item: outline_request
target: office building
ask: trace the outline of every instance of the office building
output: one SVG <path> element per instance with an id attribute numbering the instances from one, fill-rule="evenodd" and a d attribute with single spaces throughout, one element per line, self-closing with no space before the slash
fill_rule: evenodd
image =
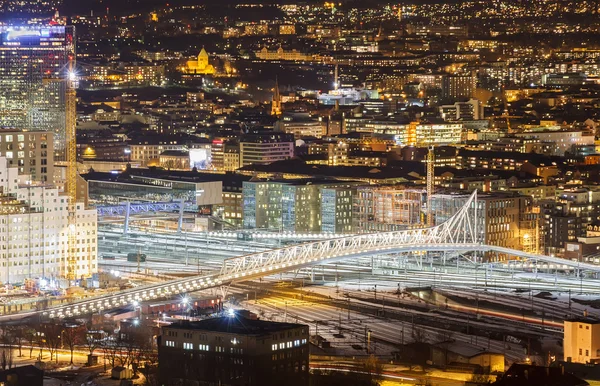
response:
<path id="1" fill-rule="evenodd" d="M 244 166 L 252 164 L 266 164 L 281 160 L 292 158 L 294 155 L 294 137 L 292 134 L 271 132 L 264 132 L 266 133 L 248 134 L 242 135 L 240 139 L 240 165 Z"/>
<path id="2" fill-rule="evenodd" d="M 520 196 L 511 194 L 493 193 L 495 194 L 479 194 L 477 201 L 477 215 L 480 241 L 485 244 L 493 245 L 531 252 L 537 252 L 539 248 L 539 237 L 536 228 L 537 215 L 533 209 L 531 197 Z M 431 200 L 432 209 L 436 224 L 440 224 L 446 221 L 458 211 L 465 203 L 470 195 L 444 194 L 434 194 Z"/>
<path id="3" fill-rule="evenodd" d="M 439 107 L 440 114 L 442 118 L 447 121 L 469 120 L 478 120 L 481 118 L 480 113 L 481 108 L 479 100 L 471 99 L 466 102 L 457 102 L 451 105 L 443 105 Z"/>
<path id="4" fill-rule="evenodd" d="M 8 161 L 8 167 L 17 167 L 19 175 L 27 174 L 31 176 L 31 180 L 52 183 L 54 175 L 54 144 L 53 139 L 54 133 L 42 131 L 30 131 L 26 132 L 14 129 L 5 129 L 0 131 L 0 156 L 4 156 Z"/>
<path id="5" fill-rule="evenodd" d="M 461 142 L 463 138 L 464 130 L 462 123 L 451 122 L 447 122 L 437 119 L 426 120 L 411 122 L 406 128 L 394 136 L 396 143 L 403 146 L 425 146 L 434 145 L 439 146 L 456 144 Z"/>
<path id="6" fill-rule="evenodd" d="M 476 87 L 476 77 L 470 74 L 468 75 L 447 75 L 442 78 L 442 98 L 446 100 L 453 100 L 473 97 Z"/>
<path id="7" fill-rule="evenodd" d="M 159 383 L 166 386 L 188 384 L 218 385 L 227 386 L 308 386 L 309 330 L 307 325 L 271 322 L 235 316 L 222 317 L 193 322 L 183 321 L 162 328 L 158 346 L 159 376 Z"/>
<path id="8" fill-rule="evenodd" d="M 68 219 L 67 196 L 52 185 L 33 181 L 29 175 L 18 175 L 18 167 L 10 167 L 7 157 L 0 157 L 0 183 L 1 187 L 0 202 L 0 237 L 3 247 L 0 253 L 1 262 L 0 269 L 0 281 L 4 283 L 21 283 L 27 278 L 41 277 L 51 281 L 67 275 L 67 257 Z M 87 210 L 81 202 L 76 204 L 76 222 L 77 236 L 75 273 L 77 278 L 97 272 L 97 215 L 95 209 Z"/>
<path id="9" fill-rule="evenodd" d="M 248 181 L 243 183 L 243 224 L 245 229 L 261 229 L 315 233 L 328 232 L 347 233 L 352 232 L 352 197 L 355 190 L 356 183 L 325 180 L 306 179 L 307 180 L 255 181 Z"/>
<path id="10" fill-rule="evenodd" d="M 66 117 L 66 85 L 68 62 L 75 57 L 75 30 L 73 26 L 29 26 L 25 27 L 4 26 L 0 27 L 0 126 L 35 131 L 50 131 L 54 133 L 55 150 L 60 157 L 64 156 Z"/>
<path id="11" fill-rule="evenodd" d="M 419 226 L 423 224 L 424 218 L 422 209 L 426 201 L 425 191 L 391 186 L 387 187 L 369 186 L 362 186 L 357 189 L 356 196 L 354 200 L 354 211 L 355 231 L 359 233 L 381 232 L 401 230 Z"/>
<path id="12" fill-rule="evenodd" d="M 311 115 L 307 113 L 285 113 L 275 125 L 275 129 L 282 132 L 293 134 L 296 139 L 299 139 L 305 137 L 312 137 L 321 138 L 327 130 L 327 124 L 319 117 L 311 117 Z"/>

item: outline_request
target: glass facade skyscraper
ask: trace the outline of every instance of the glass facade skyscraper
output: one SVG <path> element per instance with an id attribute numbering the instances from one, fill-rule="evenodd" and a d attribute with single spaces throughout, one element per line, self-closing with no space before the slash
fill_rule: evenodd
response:
<path id="1" fill-rule="evenodd" d="M 2 26 L 0 30 L 0 127 L 6 127 L 29 130 L 54 132 L 55 150 L 57 159 L 64 159 L 66 116 L 66 81 L 69 60 L 75 58 L 75 31 L 73 26 L 26 26 L 22 27 Z"/>

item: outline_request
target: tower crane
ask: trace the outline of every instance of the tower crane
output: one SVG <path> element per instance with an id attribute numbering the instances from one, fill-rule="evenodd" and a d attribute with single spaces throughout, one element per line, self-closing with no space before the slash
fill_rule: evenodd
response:
<path id="1" fill-rule="evenodd" d="M 432 197 L 434 189 L 434 167 L 435 163 L 434 146 L 430 145 L 428 148 L 427 161 L 427 179 L 426 183 L 427 205 L 427 226 L 431 227 L 434 226 L 434 221 L 432 207 Z"/>
<path id="2" fill-rule="evenodd" d="M 76 280 L 77 260 L 77 235 L 76 212 L 77 190 L 76 129 L 76 83 L 75 56 L 70 54 L 66 68 L 66 74 L 61 78 L 49 78 L 43 79 L 43 84 L 54 83 L 60 83 L 64 82 L 66 87 L 65 111 L 66 115 L 65 120 L 65 157 L 67 169 L 65 183 L 65 191 L 67 195 L 68 222 L 67 226 L 68 240 L 67 238 L 66 279 L 71 283 Z"/>
<path id="3" fill-rule="evenodd" d="M 65 138 L 66 142 L 65 150 L 66 154 L 67 169 L 65 189 L 68 196 L 68 239 L 67 262 L 67 280 L 72 283 L 76 278 L 77 257 L 76 252 L 77 239 L 76 218 L 77 180 L 76 140 L 76 93 L 75 84 L 76 80 L 75 65 L 75 58 L 71 56 L 68 63 L 68 71 L 66 80 L 66 134 Z"/>

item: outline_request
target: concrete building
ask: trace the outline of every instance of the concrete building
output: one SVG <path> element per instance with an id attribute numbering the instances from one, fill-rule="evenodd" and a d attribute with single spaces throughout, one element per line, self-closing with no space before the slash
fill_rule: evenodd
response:
<path id="1" fill-rule="evenodd" d="M 482 232 L 480 241 L 485 244 L 500 246 L 525 251 L 534 252 L 539 249 L 539 237 L 536 231 L 537 214 L 533 212 L 532 198 L 518 195 L 497 193 L 491 194 L 479 194 L 477 199 L 478 211 L 478 225 Z M 431 201 L 436 224 L 441 224 L 447 220 L 463 206 L 469 195 L 441 194 L 434 194 Z"/>
<path id="2" fill-rule="evenodd" d="M 447 121 L 453 121 L 466 120 L 468 121 L 481 119 L 481 115 L 480 112 L 481 108 L 479 100 L 474 99 L 470 99 L 466 102 L 457 102 L 451 105 L 443 105 L 439 107 L 440 114 L 442 118 Z"/>
<path id="3" fill-rule="evenodd" d="M 9 167 L 7 158 L 0 156 L 0 237 L 3 247 L 0 253 L 0 282 L 7 283 L 23 282 L 27 278 L 46 278 L 49 284 L 67 274 L 68 224 L 67 196 L 52 185 L 32 181 L 29 175 L 18 175 L 18 167 Z M 76 250 L 76 277 L 88 276 L 97 271 L 97 215 L 95 210 L 86 210 L 83 203 L 77 203 L 76 208 L 77 245 Z"/>
<path id="4" fill-rule="evenodd" d="M 421 225 L 424 219 L 421 211 L 426 199 L 424 190 L 412 190 L 393 186 L 387 187 L 369 186 L 357 187 L 357 193 L 354 200 L 354 212 L 355 232 L 363 233 L 392 231 L 405 229 Z"/>
<path id="5" fill-rule="evenodd" d="M 20 175 L 30 175 L 32 180 L 52 183 L 54 174 L 54 151 L 53 132 L 32 131 L 25 132 L 20 130 L 10 129 L 2 129 L 0 132 L 0 156 L 4 156 L 8 161 L 8 166 L 17 168 Z"/>
<path id="6" fill-rule="evenodd" d="M 515 137 L 527 139 L 534 139 L 543 143 L 550 143 L 554 144 L 554 154 L 551 155 L 564 156 L 573 146 L 590 145 L 594 145 L 594 135 L 595 134 L 580 130 L 543 130 L 539 131 L 530 131 L 514 134 Z"/>
<path id="7" fill-rule="evenodd" d="M 275 125 L 277 131 L 293 134 L 296 139 L 299 139 L 305 137 L 313 137 L 320 138 L 327 132 L 327 124 L 319 117 L 311 117 L 311 115 L 307 113 L 285 113 Z"/>
<path id="8" fill-rule="evenodd" d="M 356 183 L 325 180 L 305 179 L 307 180 L 257 181 L 243 182 L 243 220 L 244 228 L 251 229 L 264 229 L 285 231 L 319 233 L 324 232 L 347 233 L 352 232 L 352 198 Z"/>
<path id="9" fill-rule="evenodd" d="M 314 60 L 313 55 L 300 52 L 294 49 L 287 51 L 280 47 L 276 50 L 272 51 L 268 51 L 267 47 L 263 47 L 260 51 L 255 51 L 256 58 L 267 61 L 273 61 L 277 60 L 286 61 L 305 61 L 310 62 Z"/>
<path id="10" fill-rule="evenodd" d="M 145 166 L 151 163 L 158 163 L 161 153 L 168 151 L 181 151 L 186 150 L 186 146 L 182 143 L 158 142 L 154 143 L 151 141 L 138 141 L 130 144 L 131 153 L 130 156 L 131 161 L 138 162 Z"/>
<path id="11" fill-rule="evenodd" d="M 580 318 L 564 321 L 564 339 L 563 343 L 564 351 L 564 360 L 567 362 L 584 363 L 583 364 L 595 362 L 600 360 L 600 321 L 586 318 Z"/>
<path id="12" fill-rule="evenodd" d="M 442 78 L 442 98 L 448 100 L 453 100 L 473 97 L 476 87 L 477 78 L 472 75 L 447 75 Z"/>
<path id="13" fill-rule="evenodd" d="M 403 132 L 395 136 L 396 142 L 399 144 L 411 146 L 427 146 L 432 145 L 439 146 L 456 144 L 461 142 L 464 134 L 464 129 L 462 123 L 452 123 L 435 120 L 422 120 L 424 121 L 411 122 L 407 129 Z"/>
<path id="14" fill-rule="evenodd" d="M 246 318 L 237 315 L 232 317 L 221 317 L 194 322 L 184 321 L 163 327 L 159 339 L 158 356 L 159 364 L 159 383 L 166 386 L 194 383 L 214 385 L 277 386 L 283 385 L 296 386 L 308 386 L 309 332 L 308 326 L 299 324 L 271 322 Z"/>
<path id="15" fill-rule="evenodd" d="M 246 134 L 240 137 L 240 165 L 244 166 L 252 164 L 266 164 L 281 160 L 292 158 L 294 155 L 294 139 L 293 135 L 285 133 L 267 132 L 268 133 Z"/>

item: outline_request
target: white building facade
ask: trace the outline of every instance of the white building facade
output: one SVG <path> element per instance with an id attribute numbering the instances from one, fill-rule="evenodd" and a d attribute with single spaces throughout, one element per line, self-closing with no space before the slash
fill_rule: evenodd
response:
<path id="1" fill-rule="evenodd" d="M 31 181 L 28 175 L 18 175 L 18 168 L 9 167 L 6 157 L 0 157 L 0 283 L 21 283 L 27 278 L 42 278 L 51 280 L 65 277 L 67 272 L 68 226 L 68 196 L 51 185 Z M 97 214 L 95 210 L 86 210 L 83 203 L 76 203 L 76 230 L 77 234 L 76 257 L 76 278 L 89 276 L 97 271 Z"/>

